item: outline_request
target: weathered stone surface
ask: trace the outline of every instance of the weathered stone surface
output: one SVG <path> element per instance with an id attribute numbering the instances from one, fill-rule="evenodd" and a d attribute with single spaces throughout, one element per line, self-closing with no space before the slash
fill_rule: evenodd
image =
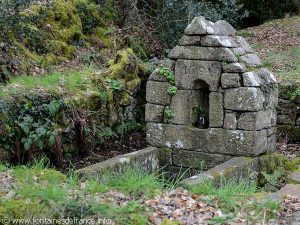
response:
<path id="1" fill-rule="evenodd" d="M 274 193 L 272 193 L 268 196 L 272 199 L 283 200 L 287 195 L 292 196 L 300 200 L 300 184 L 287 184 L 287 185 L 278 191 Z M 296 219 L 293 223 L 289 223 L 287 224 L 291 224 L 295 225 L 298 224 L 299 220 L 299 214 L 298 212 L 297 222 Z"/>
<path id="2" fill-rule="evenodd" d="M 209 129 L 209 133 L 207 137 L 208 152 L 212 153 L 216 153 L 229 155 L 242 156 L 256 156 L 267 151 L 267 130 L 255 131 L 229 130 L 217 128 L 213 128 Z"/>
<path id="3" fill-rule="evenodd" d="M 179 41 L 179 45 L 182 46 L 189 46 L 189 45 L 193 46 L 197 46 L 199 45 L 200 47 L 201 41 L 201 37 L 199 36 L 190 36 L 184 35 Z"/>
<path id="4" fill-rule="evenodd" d="M 238 181 L 241 177 L 246 177 L 253 173 L 257 168 L 257 161 L 258 160 L 249 158 L 241 157 L 236 157 L 226 162 L 207 171 L 201 173 L 201 174 L 193 176 L 189 178 L 182 180 L 179 184 L 183 186 L 189 186 L 198 185 L 208 180 L 212 180 L 214 184 L 214 185 L 218 186 L 222 180 L 226 179 L 229 180 L 234 180 Z"/>
<path id="5" fill-rule="evenodd" d="M 147 123 L 147 137 L 148 143 L 152 146 L 156 146 L 162 148 L 182 149 L 193 150 L 197 149 L 204 150 L 207 148 L 206 137 L 207 129 L 198 129 L 190 126 L 186 126 L 169 124 L 163 124 Z"/>
<path id="6" fill-rule="evenodd" d="M 241 156 L 255 156 L 267 151 L 267 130 L 257 131 L 227 130 L 219 128 L 199 129 L 193 127 L 169 124 L 163 124 L 147 123 L 147 140 L 150 145 L 161 148 L 171 148 L 180 150 L 195 150 L 208 153 Z"/>
<path id="7" fill-rule="evenodd" d="M 236 39 L 236 41 L 239 47 L 245 50 L 246 53 L 254 53 L 254 51 L 244 37 L 240 36 L 237 36 Z"/>
<path id="8" fill-rule="evenodd" d="M 262 69 L 260 69 L 257 73 L 259 77 L 263 80 L 265 84 L 273 84 L 277 83 L 277 80 L 274 74 L 269 71 L 268 69 L 264 68 Z"/>
<path id="9" fill-rule="evenodd" d="M 153 58 L 149 60 L 150 67 L 150 69 L 152 65 L 155 66 L 154 69 L 158 67 L 165 67 L 169 68 L 173 70 L 174 69 L 175 61 L 168 58 L 159 59 L 156 57 Z"/>
<path id="10" fill-rule="evenodd" d="M 277 140 L 276 134 L 269 136 L 268 139 L 268 145 L 267 150 L 270 152 L 274 152 L 276 150 L 276 146 Z"/>
<path id="11" fill-rule="evenodd" d="M 226 36 L 230 36 L 235 35 L 236 31 L 229 23 L 223 20 L 220 20 L 215 23 L 208 21 L 203 17 L 195 17 L 185 30 L 185 34 L 190 35 L 195 35 L 212 34 Z"/>
<path id="12" fill-rule="evenodd" d="M 215 33 L 214 28 L 214 23 L 211 22 L 206 20 L 204 17 L 195 17 L 192 21 L 187 27 L 185 30 L 185 34 L 190 35 L 198 35 L 209 34 L 213 34 Z"/>
<path id="13" fill-rule="evenodd" d="M 195 109 L 197 107 L 200 105 L 200 95 L 199 91 L 193 90 L 177 90 L 177 92 L 175 96 L 172 97 L 170 110 L 171 109 L 174 115 L 174 116 L 171 122 L 175 124 L 183 124 L 190 125 L 196 122 L 198 118 L 197 119 L 198 115 Z"/>
<path id="14" fill-rule="evenodd" d="M 264 96 L 261 90 L 257 88 L 249 87 L 240 87 L 242 88 L 226 89 L 225 92 L 225 98 L 224 96 L 225 108 L 228 109 L 242 111 L 258 111 L 263 109 L 263 105 L 265 100 Z"/>
<path id="15" fill-rule="evenodd" d="M 158 149 L 153 147 L 149 147 L 138 151 L 127 154 L 115 157 L 105 161 L 80 169 L 76 171 L 79 174 L 83 176 L 93 176 L 98 175 L 108 170 L 119 170 L 117 171 L 124 169 L 129 165 L 134 167 L 135 168 L 142 169 L 149 172 L 153 172 L 160 168 L 159 167 Z"/>
<path id="16" fill-rule="evenodd" d="M 145 121 L 148 122 L 156 122 L 160 123 L 163 122 L 164 112 L 165 106 L 160 105 L 156 105 L 148 103 L 145 108 Z"/>
<path id="17" fill-rule="evenodd" d="M 267 135 L 268 137 L 273 135 L 277 133 L 277 127 L 270 127 L 272 128 L 268 128 L 267 131 Z"/>
<path id="18" fill-rule="evenodd" d="M 208 35 L 201 38 L 201 44 L 202 46 L 213 47 L 226 47 L 230 48 L 237 47 L 237 45 L 233 39 L 233 38 L 226 36 L 222 36 Z"/>
<path id="19" fill-rule="evenodd" d="M 231 159 L 232 157 L 233 156 L 229 156 L 217 154 L 213 154 L 205 153 L 197 151 L 191 151 L 181 150 L 179 151 L 175 151 L 173 157 L 173 164 L 177 166 L 182 166 L 192 168 L 194 169 L 205 170 L 212 168 Z"/>
<path id="20" fill-rule="evenodd" d="M 223 121 L 224 117 L 223 108 L 223 93 L 215 92 L 211 92 L 209 96 L 209 100 L 210 104 L 209 105 L 209 126 L 212 127 L 223 127 Z"/>
<path id="21" fill-rule="evenodd" d="M 289 183 L 296 184 L 300 184 L 300 171 L 298 171 L 291 173 L 287 178 Z M 299 190 L 300 192 L 300 187 Z"/>
<path id="22" fill-rule="evenodd" d="M 243 80 L 244 86 L 249 87 L 260 87 L 262 83 L 262 81 L 260 77 L 254 72 L 247 72 L 242 75 L 243 76 Z"/>
<path id="23" fill-rule="evenodd" d="M 270 111 L 271 112 L 270 114 L 271 122 L 271 126 L 273 126 L 271 127 L 276 126 L 277 122 L 277 112 L 276 108 L 271 108 L 273 109 L 266 109 L 266 111 Z"/>
<path id="24" fill-rule="evenodd" d="M 225 114 L 224 123 L 224 128 L 227 129 L 233 130 L 237 129 L 237 118 L 236 113 L 230 113 L 226 112 Z"/>
<path id="25" fill-rule="evenodd" d="M 276 108 L 277 105 L 278 107 L 278 94 L 279 96 L 277 85 L 276 83 L 276 86 L 271 88 L 266 89 L 265 92 L 266 90 L 265 97 L 266 101 L 265 102 L 265 108 L 269 109 Z"/>
<path id="26" fill-rule="evenodd" d="M 232 50 L 234 53 L 235 54 L 239 56 L 245 55 L 246 53 L 246 52 L 243 48 L 239 47 L 237 48 L 233 48 Z"/>
<path id="27" fill-rule="evenodd" d="M 238 73 L 223 73 L 221 76 L 222 89 L 223 88 L 236 88 L 241 86 L 240 81 L 240 77 Z"/>
<path id="28" fill-rule="evenodd" d="M 245 71 L 245 67 L 244 64 L 238 63 L 231 63 L 229 64 L 223 65 L 223 71 L 229 73 L 241 73 Z"/>
<path id="29" fill-rule="evenodd" d="M 247 130 L 260 130 L 266 128 L 270 128 L 275 123 L 276 125 L 276 114 L 274 110 L 263 110 L 265 111 L 254 112 L 250 112 L 242 113 L 239 118 L 238 121 L 238 126 L 237 124 L 238 129 Z"/>
<path id="30" fill-rule="evenodd" d="M 262 61 L 261 60 L 257 54 L 251 54 L 253 53 L 249 54 L 248 54 L 241 56 L 242 61 L 248 66 L 250 67 L 254 67 L 262 65 Z"/>
<path id="31" fill-rule="evenodd" d="M 156 81 L 167 82 L 167 80 L 164 76 L 160 74 L 159 69 L 155 69 L 149 77 L 148 80 L 152 81 Z"/>
<path id="32" fill-rule="evenodd" d="M 234 36 L 236 32 L 236 31 L 227 21 L 223 20 L 218 20 L 214 25 L 214 30 L 215 30 L 214 34 L 217 35 L 230 36 Z"/>
<path id="33" fill-rule="evenodd" d="M 219 85 L 221 73 L 221 62 L 207 61 L 182 60 L 177 60 L 175 68 L 175 78 L 176 86 L 180 89 L 197 89 L 195 81 L 201 80 L 206 82 L 209 86 L 210 90 L 215 91 L 219 90 Z"/>
<path id="34" fill-rule="evenodd" d="M 161 105 L 170 105 L 171 100 L 171 96 L 169 95 L 167 91 L 170 86 L 171 86 L 169 83 L 165 82 L 148 81 L 147 84 L 147 86 L 146 99 L 148 103 L 156 104 Z"/>
<path id="35" fill-rule="evenodd" d="M 170 52 L 168 56 L 169 58 L 176 59 L 186 59 L 201 60 L 222 61 L 233 62 L 237 62 L 237 58 L 232 51 L 228 48 L 218 48 L 208 47 L 188 46 L 175 46 Z"/>

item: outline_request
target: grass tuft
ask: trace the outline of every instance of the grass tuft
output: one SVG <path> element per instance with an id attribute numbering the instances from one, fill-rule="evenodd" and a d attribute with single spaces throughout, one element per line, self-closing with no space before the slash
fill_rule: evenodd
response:
<path id="1" fill-rule="evenodd" d="M 69 92 L 74 93 L 78 87 L 83 81 L 83 72 L 79 71 L 71 71 L 69 72 L 55 72 L 50 74 L 46 74 L 42 76 L 25 76 L 25 75 L 12 78 L 7 85 L 3 86 L 4 85 L 0 86 L 0 96 L 3 96 L 16 93 L 21 88 L 30 90 L 38 87 L 49 90 L 57 90 L 57 86 L 62 86 Z"/>
<path id="2" fill-rule="evenodd" d="M 216 187 L 214 186 L 212 181 L 208 180 L 208 181 L 203 182 L 200 184 L 195 186 L 191 186 L 190 189 L 192 193 L 200 195 L 206 195 L 216 197 L 219 202 L 220 206 L 224 211 L 231 212 L 235 210 L 235 209 L 238 205 L 240 200 L 244 199 L 252 195 L 257 191 L 257 187 L 255 182 L 246 180 L 240 180 L 239 182 L 228 180 L 230 181 L 225 181 L 221 182 L 220 186 Z"/>

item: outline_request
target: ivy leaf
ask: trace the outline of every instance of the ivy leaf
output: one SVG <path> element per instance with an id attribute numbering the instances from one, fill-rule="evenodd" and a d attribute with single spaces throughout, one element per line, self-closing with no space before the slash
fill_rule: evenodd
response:
<path id="1" fill-rule="evenodd" d="M 56 139 L 54 135 L 51 135 L 49 139 L 49 145 L 52 147 L 55 143 Z"/>
<path id="2" fill-rule="evenodd" d="M 44 146 L 43 142 L 39 140 L 37 143 L 38 147 L 42 150 Z"/>
<path id="3" fill-rule="evenodd" d="M 29 126 L 25 125 L 27 124 L 21 123 L 19 125 L 26 134 L 29 134 L 30 132 Z"/>
<path id="4" fill-rule="evenodd" d="M 27 141 L 24 143 L 24 147 L 27 152 L 31 147 L 31 143 Z"/>

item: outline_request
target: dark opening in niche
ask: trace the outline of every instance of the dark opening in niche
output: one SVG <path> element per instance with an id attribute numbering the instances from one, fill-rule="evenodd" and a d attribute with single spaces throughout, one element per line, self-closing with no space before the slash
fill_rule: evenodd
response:
<path id="1" fill-rule="evenodd" d="M 198 93 L 199 98 L 198 101 L 198 106 L 194 109 L 197 113 L 197 120 L 195 124 L 194 125 L 200 129 L 207 129 L 209 126 L 209 96 L 210 92 L 209 89 L 209 85 L 205 82 L 201 80 L 198 80 L 194 82 L 194 88 Z"/>

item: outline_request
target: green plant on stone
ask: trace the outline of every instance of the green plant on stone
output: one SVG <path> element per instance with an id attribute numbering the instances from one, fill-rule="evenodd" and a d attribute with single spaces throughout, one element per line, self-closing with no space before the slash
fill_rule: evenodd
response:
<path id="1" fill-rule="evenodd" d="M 166 67 L 163 67 L 159 69 L 159 73 L 165 77 L 169 83 L 174 84 L 175 82 L 175 76 L 174 72 L 170 69 Z"/>
<path id="2" fill-rule="evenodd" d="M 262 185 L 262 188 L 260 188 L 264 191 L 275 191 L 279 189 L 277 188 L 280 188 L 282 180 L 285 178 L 286 172 L 284 168 L 280 167 L 279 168 L 275 170 L 272 174 L 269 174 L 263 171 L 262 172 L 258 174 L 258 182 L 261 187 Z"/>
<path id="3" fill-rule="evenodd" d="M 172 86 L 168 88 L 168 94 L 172 96 L 174 96 L 177 92 L 177 87 L 176 86 Z"/>
<path id="4" fill-rule="evenodd" d="M 291 100 L 293 100 L 299 96 L 300 96 L 300 88 L 297 88 L 292 94 L 291 96 Z"/>
<path id="5" fill-rule="evenodd" d="M 173 114 L 172 110 L 165 110 L 164 114 L 165 116 L 165 120 L 166 118 L 167 123 L 170 123 L 174 116 L 174 112 Z"/>
<path id="6" fill-rule="evenodd" d="M 120 92 L 122 89 L 121 84 L 119 80 L 114 80 L 108 79 L 107 81 L 109 86 L 112 90 L 114 92 Z"/>
<path id="7" fill-rule="evenodd" d="M 204 107 L 200 106 L 199 107 L 195 107 L 192 109 L 196 112 L 198 113 L 196 114 L 203 115 L 207 115 L 208 113 L 208 109 Z"/>

